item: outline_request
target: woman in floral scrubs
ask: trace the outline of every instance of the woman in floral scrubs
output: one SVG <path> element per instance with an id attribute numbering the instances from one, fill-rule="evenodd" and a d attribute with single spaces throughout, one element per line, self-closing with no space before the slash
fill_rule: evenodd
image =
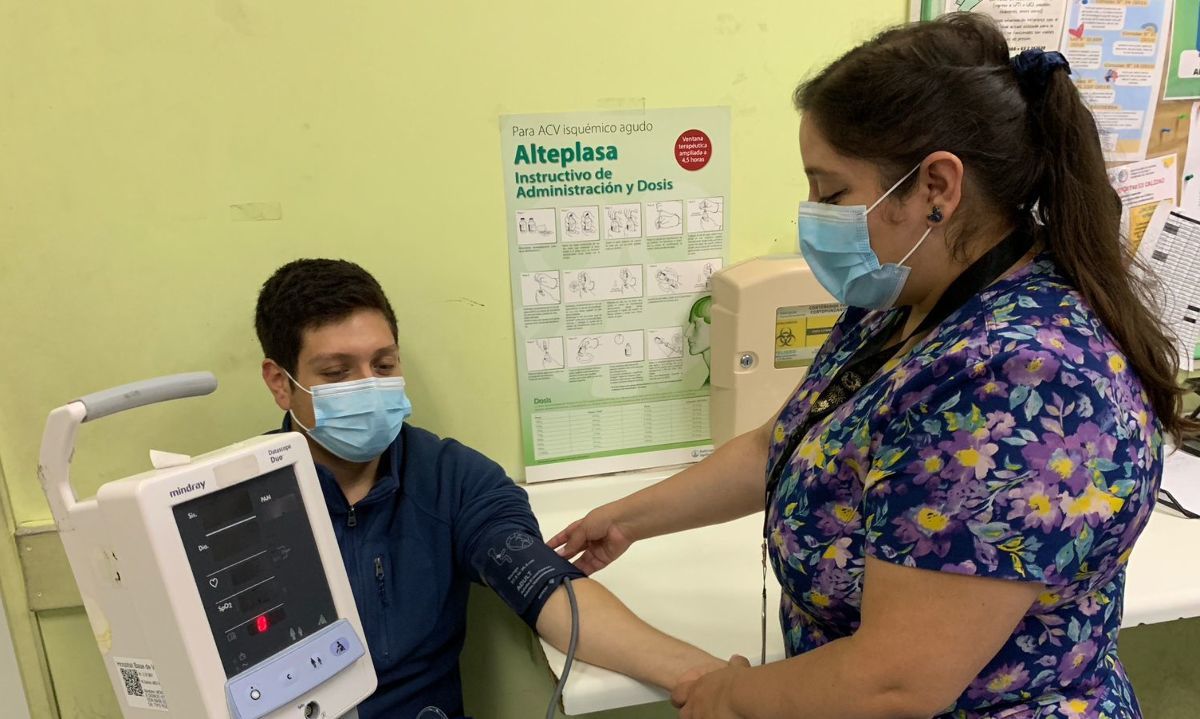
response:
<path id="1" fill-rule="evenodd" d="M 683 682 L 672 697 L 685 719 L 903 718 L 1134 719 L 1142 715 L 1117 653 L 1127 560 L 1153 509 L 1162 470 L 1165 436 L 1193 432 L 1197 425 L 1183 418 L 1176 349 L 1148 301 L 1151 291 L 1120 237 L 1120 203 L 1107 181 L 1100 136 L 1061 55 L 1032 50 L 1013 58 L 999 30 L 985 17 L 962 14 L 887 31 L 850 52 L 797 88 L 801 150 L 810 190 L 799 216 L 800 246 L 816 278 L 847 307 L 803 381 L 770 422 L 721 446 L 710 457 L 668 480 L 592 512 L 550 541 L 588 573 L 603 568 L 639 539 L 748 516 L 766 507 L 764 534 L 769 563 L 783 589 L 780 613 L 788 659 L 756 668 L 736 656 L 727 668 Z"/>
<path id="2" fill-rule="evenodd" d="M 859 627 L 866 557 L 941 572 L 1030 582 L 1041 590 L 1006 642 L 958 698 L 951 716 L 976 716 L 998 708 L 1025 707 L 1035 697 L 1046 717 L 1137 716 L 1136 703 L 1116 654 L 1126 560 L 1150 513 L 1161 472 L 1162 441 L 1140 385 L 1111 336 L 1061 276 L 1050 257 L 1043 255 L 988 288 L 945 322 L 891 371 L 880 375 L 813 429 L 790 459 L 769 511 L 771 563 L 784 589 L 781 615 L 789 655 L 799 655 L 854 632 Z M 886 316 L 852 308 L 842 318 L 809 376 L 786 405 L 774 427 L 769 462 L 777 461 L 790 431 L 805 418 L 839 364 L 870 337 Z"/>

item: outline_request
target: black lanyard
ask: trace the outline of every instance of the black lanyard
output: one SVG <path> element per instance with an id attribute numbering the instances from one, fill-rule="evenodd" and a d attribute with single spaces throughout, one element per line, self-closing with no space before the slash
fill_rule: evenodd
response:
<path id="1" fill-rule="evenodd" d="M 806 417 L 789 436 L 783 450 L 768 474 L 765 501 L 768 516 L 771 501 L 786 466 L 810 429 L 850 399 L 913 337 L 933 329 L 1001 276 L 1032 249 L 1036 239 L 1028 227 L 1013 232 L 970 265 L 952 282 L 930 312 L 915 330 L 896 343 L 882 347 L 898 325 L 902 325 L 909 315 L 910 308 L 903 309 L 878 332 L 834 375 L 829 384 L 814 400 Z M 767 520 L 764 516 L 764 539 L 768 533 Z"/>

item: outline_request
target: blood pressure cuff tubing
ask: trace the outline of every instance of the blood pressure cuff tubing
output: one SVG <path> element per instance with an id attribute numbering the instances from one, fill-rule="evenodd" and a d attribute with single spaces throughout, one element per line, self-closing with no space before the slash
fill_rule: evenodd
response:
<path id="1" fill-rule="evenodd" d="M 527 625 L 536 630 L 536 622 L 544 606 L 554 592 L 564 581 L 585 578 L 585 574 L 553 551 L 537 536 L 522 528 L 511 527 L 490 532 L 477 546 L 470 563 L 481 580 L 494 591 Z"/>

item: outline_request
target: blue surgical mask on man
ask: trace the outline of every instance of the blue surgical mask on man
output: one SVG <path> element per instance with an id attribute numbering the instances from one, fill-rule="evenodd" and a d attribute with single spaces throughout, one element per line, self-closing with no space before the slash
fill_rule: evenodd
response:
<path id="1" fill-rule="evenodd" d="M 801 202 L 798 214 L 798 233 L 801 253 L 821 285 L 843 304 L 855 307 L 883 310 L 894 306 L 910 274 L 910 268 L 904 265 L 932 232 L 932 225 L 899 263 L 882 264 L 870 243 L 867 216 L 919 169 L 918 164 L 870 206 L 841 206 L 812 202 Z"/>
<path id="2" fill-rule="evenodd" d="M 411 413 L 411 403 L 406 394 L 404 377 L 373 377 L 357 380 L 316 385 L 310 389 L 304 387 L 285 371 L 288 377 L 298 388 L 312 395 L 315 422 L 312 428 L 305 427 L 291 410 L 292 420 L 307 432 L 311 438 L 334 455 L 351 462 L 367 462 L 381 455 L 397 437 L 405 420 Z"/>

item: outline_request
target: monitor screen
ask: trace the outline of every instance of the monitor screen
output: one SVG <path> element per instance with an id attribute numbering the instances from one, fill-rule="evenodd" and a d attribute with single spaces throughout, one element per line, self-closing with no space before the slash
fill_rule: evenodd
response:
<path id="1" fill-rule="evenodd" d="M 199 595 L 227 677 L 235 676 L 338 619 L 293 467 L 289 465 L 230 487 L 175 506 L 173 510 Z"/>

